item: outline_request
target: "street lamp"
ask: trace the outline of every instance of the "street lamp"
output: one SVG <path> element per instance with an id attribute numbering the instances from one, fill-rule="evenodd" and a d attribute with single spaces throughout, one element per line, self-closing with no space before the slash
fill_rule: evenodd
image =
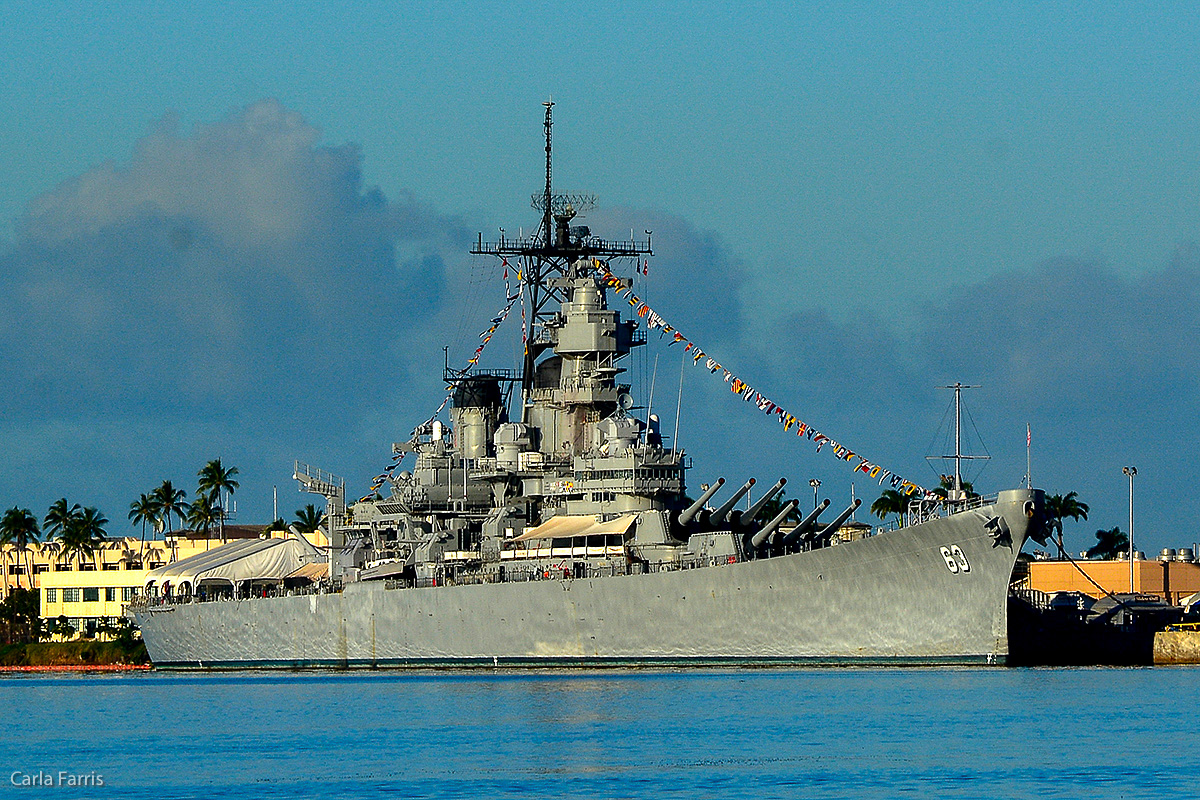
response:
<path id="1" fill-rule="evenodd" d="M 818 502 L 818 489 L 822 482 L 818 479 L 814 478 L 809 481 L 809 485 L 813 488 L 814 495 L 814 499 L 813 508 L 816 509 Z"/>
<path id="2" fill-rule="evenodd" d="M 1129 478 L 1129 532 L 1128 536 L 1129 542 L 1130 582 L 1130 595 L 1134 593 L 1134 478 L 1138 472 L 1135 466 L 1124 466 L 1123 473 Z"/>

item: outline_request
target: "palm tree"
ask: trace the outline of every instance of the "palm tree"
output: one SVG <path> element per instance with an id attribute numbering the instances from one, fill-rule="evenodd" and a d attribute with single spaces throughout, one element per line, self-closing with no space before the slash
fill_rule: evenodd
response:
<path id="1" fill-rule="evenodd" d="M 198 495 L 203 494 L 208 495 L 212 505 L 218 511 L 222 542 L 225 543 L 224 524 L 226 513 L 224 506 L 223 493 L 231 496 L 240 484 L 234 478 L 238 473 L 238 469 L 234 467 L 223 468 L 220 457 L 207 463 L 198 473 Z"/>
<path id="2" fill-rule="evenodd" d="M 311 533 L 317 531 L 325 516 L 324 512 L 318 511 L 313 504 L 308 504 L 302 509 L 295 510 L 296 523 L 298 530 L 302 533 Z"/>
<path id="3" fill-rule="evenodd" d="M 162 484 L 153 492 L 152 496 L 158 506 L 160 518 L 164 525 L 164 534 L 170 531 L 170 519 L 172 514 L 176 514 L 181 521 L 187 512 L 188 506 L 185 500 L 186 492 L 182 489 L 175 489 L 170 480 L 164 480 Z"/>
<path id="4" fill-rule="evenodd" d="M 1085 553 L 1088 559 L 1094 558 L 1112 560 L 1127 550 L 1129 544 L 1127 535 L 1118 527 L 1108 530 L 1097 530 L 1095 535 L 1098 542 Z"/>
<path id="5" fill-rule="evenodd" d="M 141 524 L 141 541 L 139 549 L 139 562 L 144 563 L 143 559 L 145 544 L 146 524 L 150 523 L 154 528 L 159 524 L 160 507 L 152 493 L 142 493 L 137 500 L 131 502 L 128 517 L 135 524 Z"/>
<path id="6" fill-rule="evenodd" d="M 79 564 L 85 556 L 90 557 L 95 555 L 98 546 L 106 536 L 103 526 L 109 522 L 95 507 L 88 507 L 68 522 L 59 534 L 59 542 L 63 553 L 70 560 L 73 556 Z"/>
<path id="7" fill-rule="evenodd" d="M 909 498 L 894 489 L 887 489 L 874 502 L 871 506 L 870 511 L 882 520 L 889 514 L 896 514 L 902 521 L 904 512 L 908 509 Z"/>
<path id="8" fill-rule="evenodd" d="M 1050 521 L 1051 530 L 1057 534 L 1057 543 L 1060 551 L 1065 552 L 1063 545 L 1063 520 L 1068 517 L 1076 521 L 1088 519 L 1089 506 L 1079 501 L 1076 492 L 1071 492 L 1065 495 L 1053 495 L 1046 498 L 1045 503 L 1045 508 Z"/>
<path id="9" fill-rule="evenodd" d="M 82 513 L 82 509 L 78 503 L 69 506 L 65 497 L 52 504 L 43 520 L 44 529 L 48 538 L 60 538 L 63 533 Z"/>
<path id="10" fill-rule="evenodd" d="M 29 544 L 40 542 L 40 531 L 37 519 L 30 510 L 14 507 L 5 512 L 0 522 L 0 542 L 13 545 L 19 557 L 23 557 L 29 588 L 33 590 L 32 571 L 32 565 L 29 557 Z"/>
<path id="11" fill-rule="evenodd" d="M 188 524 L 196 531 L 203 531 L 206 541 L 209 537 L 209 531 L 218 521 L 220 514 L 219 508 L 213 501 L 212 497 L 206 494 L 200 494 L 190 506 L 187 517 Z"/>

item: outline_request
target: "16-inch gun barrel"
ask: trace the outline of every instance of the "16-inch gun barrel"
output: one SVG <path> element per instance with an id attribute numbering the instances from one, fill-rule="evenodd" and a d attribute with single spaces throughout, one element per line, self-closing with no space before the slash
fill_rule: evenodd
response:
<path id="1" fill-rule="evenodd" d="M 790 546 L 800 539 L 815 523 L 820 514 L 830 506 L 830 502 L 827 497 L 791 531 L 784 538 L 782 543 L 786 546 Z"/>
<path id="2" fill-rule="evenodd" d="M 862 503 L 862 499 L 856 499 L 855 501 L 827 525 L 823 527 L 819 533 L 814 537 L 814 541 L 820 541 L 832 535 L 854 512 Z"/>
<path id="3" fill-rule="evenodd" d="M 747 482 L 740 487 L 727 501 L 714 511 L 710 519 L 711 524 L 715 525 L 719 525 L 725 522 L 727 516 L 737 503 L 752 487 L 756 482 L 754 478 L 750 478 Z"/>
<path id="4" fill-rule="evenodd" d="M 724 477 L 719 477 L 716 482 L 697 499 L 692 505 L 687 508 L 679 515 L 678 523 L 685 526 L 689 525 L 704 506 L 719 489 L 724 485 L 725 481 Z"/>
<path id="5" fill-rule="evenodd" d="M 784 520 L 798 505 L 798 501 L 794 499 L 788 502 L 777 515 L 752 537 L 751 542 L 751 546 L 756 549 L 761 548 L 774 531 Z"/>
<path id="6" fill-rule="evenodd" d="M 781 477 L 772 487 L 740 517 L 740 521 L 747 526 L 751 524 L 764 507 L 783 487 L 787 483 L 786 478 Z"/>

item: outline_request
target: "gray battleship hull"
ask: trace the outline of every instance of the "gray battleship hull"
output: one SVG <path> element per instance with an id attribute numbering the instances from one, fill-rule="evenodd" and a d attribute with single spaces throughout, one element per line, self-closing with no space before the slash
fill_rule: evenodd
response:
<path id="1" fill-rule="evenodd" d="M 995 504 L 840 545 L 797 554 L 736 563 L 614 577 L 395 589 L 380 582 L 352 583 L 335 593 L 141 607 L 135 613 L 152 661 L 162 668 L 345 668 L 463 666 L 592 666 L 654 664 L 1004 663 L 1008 653 L 1006 599 L 1013 563 L 1027 535 L 1030 492 L 1008 491 Z M 996 539 L 995 517 L 1003 517 L 1006 533 Z"/>

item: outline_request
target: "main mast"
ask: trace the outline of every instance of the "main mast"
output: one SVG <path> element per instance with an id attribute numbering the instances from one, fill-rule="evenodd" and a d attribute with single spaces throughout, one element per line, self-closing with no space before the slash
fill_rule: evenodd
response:
<path id="1" fill-rule="evenodd" d="M 544 334 L 546 324 L 552 322 L 565 299 L 570 280 L 594 270 L 593 259 L 605 262 L 621 258 L 639 258 L 652 254 L 649 232 L 643 241 L 609 241 L 593 236 L 587 226 L 570 226 L 571 221 L 578 215 L 596 207 L 595 195 L 554 193 L 552 182 L 552 101 L 546 101 L 544 122 L 546 163 L 544 190 L 532 196 L 531 206 L 542 212 L 541 228 L 528 238 L 509 239 L 502 236 L 498 242 L 484 242 L 481 235 L 470 253 L 518 259 L 522 292 L 527 290 L 530 309 L 525 332 L 526 348 L 519 380 L 522 388 L 522 405 L 521 420 L 525 421 L 538 358 L 552 343 Z M 468 374 L 464 371 L 446 375 L 448 381 L 462 380 Z"/>

